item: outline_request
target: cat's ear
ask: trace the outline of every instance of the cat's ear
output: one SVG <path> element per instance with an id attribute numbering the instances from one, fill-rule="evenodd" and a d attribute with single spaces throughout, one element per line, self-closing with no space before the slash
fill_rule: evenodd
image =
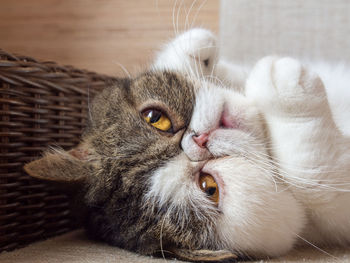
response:
<path id="1" fill-rule="evenodd" d="M 78 182 L 84 180 L 91 169 L 91 154 L 89 151 L 88 147 L 84 142 L 78 146 L 68 151 L 54 149 L 49 151 L 44 154 L 42 158 L 36 160 L 29 163 L 24 166 L 24 170 L 31 176 L 36 178 L 41 179 L 52 181 L 63 182 Z"/>
<path id="2" fill-rule="evenodd" d="M 187 261 L 196 262 L 226 262 L 235 261 L 237 258 L 237 256 L 231 252 L 227 250 L 199 250 L 181 249 L 173 248 L 175 249 L 171 249 L 171 252 L 175 254 L 178 259 Z"/>

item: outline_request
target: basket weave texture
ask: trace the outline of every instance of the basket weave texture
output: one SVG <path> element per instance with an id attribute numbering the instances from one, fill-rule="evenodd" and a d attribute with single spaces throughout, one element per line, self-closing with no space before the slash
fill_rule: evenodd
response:
<path id="1" fill-rule="evenodd" d="M 67 149 L 74 146 L 78 143 L 86 121 L 88 103 L 94 95 L 105 86 L 114 84 L 115 78 L 73 68 L 69 66 L 60 66 L 53 62 L 41 62 L 25 56 L 16 56 L 0 50 L 0 252 L 17 248 L 34 241 L 63 233 L 75 228 L 69 209 L 68 198 L 56 189 L 42 181 L 29 177 L 23 170 L 23 165 L 41 155 L 48 146 L 57 146 Z"/>

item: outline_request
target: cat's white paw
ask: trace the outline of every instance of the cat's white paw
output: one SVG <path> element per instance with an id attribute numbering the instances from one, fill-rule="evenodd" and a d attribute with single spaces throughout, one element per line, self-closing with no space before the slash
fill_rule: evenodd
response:
<path id="1" fill-rule="evenodd" d="M 205 29 L 195 28 L 184 33 L 177 38 L 178 44 L 182 47 L 184 52 L 190 57 L 195 59 L 199 62 L 205 67 L 209 67 L 216 61 L 217 57 L 217 53 L 216 38 L 214 34 L 210 31 Z"/>
<path id="2" fill-rule="evenodd" d="M 187 73 L 192 73 L 199 76 L 204 75 L 210 75 L 218 59 L 218 49 L 216 43 L 216 37 L 211 31 L 204 29 L 196 28 L 185 32 L 166 45 L 166 46 L 159 54 L 153 66 L 156 69 L 165 69 L 178 70 Z"/>
<path id="3" fill-rule="evenodd" d="M 283 111 L 284 113 L 305 114 L 318 109 L 323 106 L 326 99 L 325 89 L 322 82 L 318 76 L 307 69 L 297 60 L 292 58 L 286 57 L 281 58 L 273 56 L 262 58 L 256 65 L 249 76 L 246 85 L 246 95 L 254 99 L 259 106 L 265 110 L 271 110 L 277 112 Z"/>

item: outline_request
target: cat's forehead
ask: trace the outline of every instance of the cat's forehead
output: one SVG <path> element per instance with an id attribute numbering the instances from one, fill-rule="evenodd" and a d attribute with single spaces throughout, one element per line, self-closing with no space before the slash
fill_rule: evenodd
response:
<path id="1" fill-rule="evenodd" d="M 159 102 L 173 111 L 173 113 L 182 117 L 186 123 L 190 120 L 194 101 L 194 93 L 193 84 L 181 74 L 171 72 L 164 71 L 160 72 L 149 72 L 142 75 L 135 79 L 132 83 L 130 89 L 136 107 L 140 106 L 146 103 Z"/>

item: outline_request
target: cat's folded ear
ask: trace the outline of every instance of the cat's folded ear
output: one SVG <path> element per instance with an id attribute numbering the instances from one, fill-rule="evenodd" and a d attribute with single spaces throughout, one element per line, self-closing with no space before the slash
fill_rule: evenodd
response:
<path id="1" fill-rule="evenodd" d="M 179 249 L 173 248 L 175 249 L 171 249 L 171 252 L 176 255 L 176 258 L 183 260 L 194 262 L 232 262 L 236 261 L 237 257 L 236 255 L 231 252 L 227 250 L 197 250 L 183 249 Z"/>
<path id="2" fill-rule="evenodd" d="M 44 154 L 42 158 L 36 160 L 29 163 L 24 166 L 24 170 L 31 176 L 40 179 L 59 182 L 79 182 L 84 180 L 91 169 L 91 154 L 88 149 L 87 145 L 85 143 L 81 143 L 80 145 L 73 149 L 69 151 L 60 150 L 54 149 L 50 150 Z"/>

